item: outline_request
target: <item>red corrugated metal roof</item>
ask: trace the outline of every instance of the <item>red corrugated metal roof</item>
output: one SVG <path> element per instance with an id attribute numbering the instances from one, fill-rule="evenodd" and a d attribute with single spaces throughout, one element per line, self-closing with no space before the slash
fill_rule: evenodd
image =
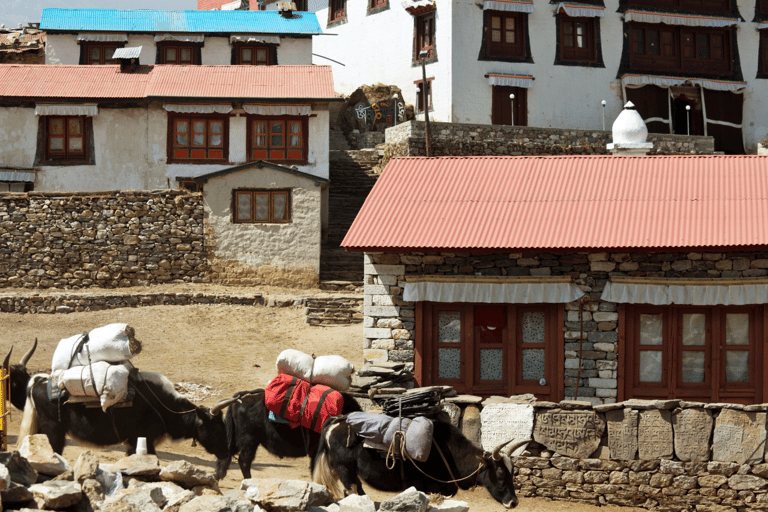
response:
<path id="1" fill-rule="evenodd" d="M 446 249 L 464 250 L 481 249 L 564 249 L 750 246 L 768 244 L 768 156 L 555 156 L 547 157 L 472 157 L 402 158 L 391 160 L 378 180 L 342 243 L 347 250 Z"/>
<path id="2" fill-rule="evenodd" d="M 137 72 L 121 73 L 118 65 L 90 66 L 24 65 L 9 64 L 0 66 L 0 98 L 34 98 L 69 99 L 84 98 L 99 99 L 122 98 L 200 98 L 289 99 L 294 98 L 321 99 L 336 98 L 330 66 L 185 66 L 167 65 L 141 66 Z"/>

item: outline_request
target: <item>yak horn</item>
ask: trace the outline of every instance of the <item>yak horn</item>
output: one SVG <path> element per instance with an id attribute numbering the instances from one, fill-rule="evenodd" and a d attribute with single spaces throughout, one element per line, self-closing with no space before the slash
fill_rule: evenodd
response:
<path id="1" fill-rule="evenodd" d="M 9 368 L 9 364 L 10 358 L 13 348 L 13 346 L 12 346 L 4 360 L 2 367 L 5 369 L 7 369 Z"/>
<path id="2" fill-rule="evenodd" d="M 28 362 L 34 353 L 36 349 L 38 343 L 38 339 L 36 337 L 32 348 L 23 356 L 19 364 L 23 367 L 26 367 L 27 362 Z"/>
<path id="3" fill-rule="evenodd" d="M 531 439 L 524 439 L 526 440 L 517 441 L 511 440 L 505 443 L 498 445 L 494 450 L 492 454 L 493 459 L 497 461 L 501 459 L 503 455 L 504 456 L 508 456 L 515 450 L 531 441 Z"/>
<path id="4" fill-rule="evenodd" d="M 228 399 L 224 399 L 220 401 L 212 407 L 210 411 L 213 416 L 220 414 L 223 409 L 229 405 L 240 400 L 237 398 L 230 398 Z"/>

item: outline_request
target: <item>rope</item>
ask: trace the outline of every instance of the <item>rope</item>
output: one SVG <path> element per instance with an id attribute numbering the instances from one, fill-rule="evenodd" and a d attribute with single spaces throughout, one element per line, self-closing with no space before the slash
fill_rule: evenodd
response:
<path id="1" fill-rule="evenodd" d="M 477 469 L 468 475 L 457 479 L 454 475 L 447 460 L 439 446 L 433 439 L 432 443 L 436 448 L 448 470 L 451 480 L 446 481 L 433 477 L 422 470 L 416 463 L 404 447 L 405 432 L 401 431 L 397 431 L 389 447 L 385 461 L 387 469 L 392 470 L 396 461 L 396 455 L 400 455 L 404 460 L 408 460 L 421 473 L 431 479 L 440 483 L 457 483 L 467 479 L 479 473 L 483 467 L 483 461 L 479 462 Z M 403 439 L 401 443 L 395 444 L 399 439 Z M 390 460 L 392 460 L 392 464 L 390 466 Z"/>

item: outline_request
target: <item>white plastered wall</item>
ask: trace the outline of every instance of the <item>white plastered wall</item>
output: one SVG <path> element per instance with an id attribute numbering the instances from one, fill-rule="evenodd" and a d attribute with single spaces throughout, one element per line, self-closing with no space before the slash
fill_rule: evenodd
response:
<path id="1" fill-rule="evenodd" d="M 35 108 L 16 108 L 10 107 L 0 109 L 0 158 L 0 168 L 14 168 L 29 169 L 33 167 L 37 142 L 38 120 L 34 113 Z"/>
<path id="2" fill-rule="evenodd" d="M 204 44 L 201 50 L 201 65 L 231 65 L 231 49 L 228 36 L 206 36 Z"/>
<path id="3" fill-rule="evenodd" d="M 45 64 L 50 65 L 78 65 L 80 57 L 80 47 L 77 43 L 77 36 L 72 34 L 50 34 L 46 34 L 45 51 Z"/>
<path id="4" fill-rule="evenodd" d="M 277 61 L 279 65 L 312 65 L 312 50 L 313 42 L 311 38 L 303 38 L 281 37 L 280 44 L 277 48 Z"/>

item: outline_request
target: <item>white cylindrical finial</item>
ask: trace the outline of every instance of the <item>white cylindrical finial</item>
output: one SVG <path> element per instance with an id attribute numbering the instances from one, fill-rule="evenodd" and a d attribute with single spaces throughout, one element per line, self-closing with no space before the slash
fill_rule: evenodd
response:
<path id="1" fill-rule="evenodd" d="M 510 99 L 514 99 L 515 97 L 515 95 L 513 94 L 511 94 L 509 95 Z"/>
<path id="2" fill-rule="evenodd" d="M 139 455 L 145 455 L 148 453 L 147 448 L 147 441 L 145 437 L 139 437 L 138 439 L 137 437 L 136 450 L 136 454 Z"/>

